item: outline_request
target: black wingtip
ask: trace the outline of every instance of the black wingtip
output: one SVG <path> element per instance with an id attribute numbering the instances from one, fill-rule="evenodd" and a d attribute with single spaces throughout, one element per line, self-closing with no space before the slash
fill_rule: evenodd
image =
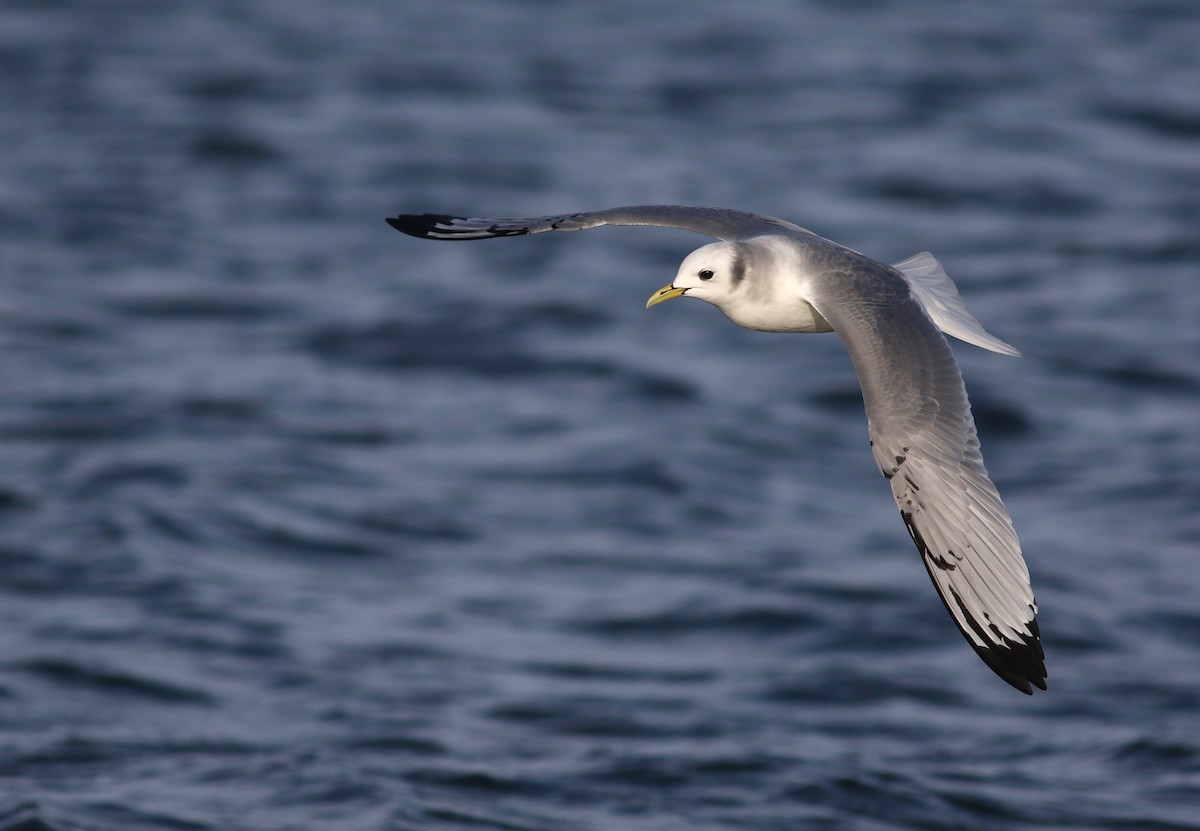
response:
<path id="1" fill-rule="evenodd" d="M 1044 691 L 1047 689 L 1043 652 L 1040 643 L 1035 639 L 1022 638 L 1022 643 L 1017 643 L 1006 640 L 1005 646 L 989 647 L 972 646 L 981 659 L 1003 680 L 1016 689 L 1028 695 L 1032 695 L 1034 686 Z"/>
<path id="2" fill-rule="evenodd" d="M 1037 620 L 1032 616 L 1027 623 L 1029 634 L 1018 634 L 1018 641 L 1007 637 L 993 624 L 989 624 L 988 631 L 974 618 L 960 597 L 950 588 L 948 597 L 943 593 L 934 573 L 934 568 L 928 547 L 911 521 L 911 515 L 902 511 L 902 516 L 923 556 L 922 560 L 942 602 L 953 619 L 958 622 L 950 604 L 952 598 L 970 629 L 957 627 L 976 653 L 994 673 L 1011 686 L 1028 695 L 1032 695 L 1034 685 L 1045 692 L 1047 673 Z M 979 646 L 975 640 L 996 643 L 992 646 Z"/>
<path id="3" fill-rule="evenodd" d="M 430 238 L 438 225 L 448 225 L 454 218 L 446 215 L 426 214 L 420 215 L 399 215 L 395 217 L 387 217 L 386 222 L 395 229 L 405 234 L 420 238 Z"/>
<path id="4" fill-rule="evenodd" d="M 1040 633 L 1036 619 L 1031 619 L 1028 623 L 1030 635 L 1021 635 L 1015 641 L 1006 637 L 1001 638 L 1002 644 L 988 648 L 972 645 L 976 652 L 993 671 L 1012 686 L 1028 695 L 1033 695 L 1033 685 L 1045 691 L 1047 673 L 1044 662 L 1044 653 L 1040 639 Z"/>
<path id="5" fill-rule="evenodd" d="M 403 214 L 386 218 L 387 223 L 400 232 L 419 238 L 442 240 L 473 240 L 525 235 L 531 233 L 531 228 L 522 220 L 487 220 L 426 213 L 418 215 Z"/>

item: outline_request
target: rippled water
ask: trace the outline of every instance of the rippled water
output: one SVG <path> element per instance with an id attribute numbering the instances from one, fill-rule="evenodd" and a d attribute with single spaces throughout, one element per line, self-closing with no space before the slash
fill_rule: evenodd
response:
<path id="1" fill-rule="evenodd" d="M 1200 827 L 1200 283 L 1200 7 L 1191 2 L 602 4 L 12 0 L 0 12 L 0 830 L 191 829 L 1183 829 Z M 454 246 L 401 238 L 382 219 L 400 210 L 520 215 L 653 202 L 719 204 L 783 216 L 886 261 L 933 249 L 988 327 L 1026 353 L 1017 361 L 958 346 L 989 464 L 1023 538 L 1041 608 L 1051 690 L 1030 699 L 1009 689 L 972 654 L 937 601 L 870 458 L 856 379 L 836 339 L 746 333 L 700 303 L 641 310 L 699 238 L 664 230 L 622 229 Z"/>

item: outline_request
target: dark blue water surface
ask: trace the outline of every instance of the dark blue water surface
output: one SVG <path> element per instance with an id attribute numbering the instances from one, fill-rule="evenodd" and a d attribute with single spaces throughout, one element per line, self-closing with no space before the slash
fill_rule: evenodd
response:
<path id="1" fill-rule="evenodd" d="M 0 830 L 217 829 L 656 831 L 723 829 L 1200 829 L 1200 4 L 1193 2 L 512 2 L 9 0 L 0 5 Z M 987 327 L 1025 352 L 1019 361 L 958 345 L 989 465 L 1021 532 L 1041 609 L 1051 690 L 1030 699 L 1007 687 L 972 654 L 938 601 L 870 456 L 856 378 L 835 336 L 764 335 L 739 329 L 699 302 L 641 308 L 701 238 L 673 231 L 628 228 L 450 246 L 399 236 L 382 219 L 399 211 L 526 215 L 654 202 L 726 205 L 783 216 L 885 261 L 934 250 Z"/>

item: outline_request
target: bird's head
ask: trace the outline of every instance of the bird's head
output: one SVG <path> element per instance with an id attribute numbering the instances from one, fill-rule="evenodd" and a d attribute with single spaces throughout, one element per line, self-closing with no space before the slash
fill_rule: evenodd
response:
<path id="1" fill-rule="evenodd" d="M 740 246 L 736 243 L 722 241 L 706 245 L 694 251 L 685 258 L 672 282 L 654 293 L 647 301 L 646 308 L 676 297 L 684 296 L 695 297 L 722 308 L 735 298 L 745 279 L 746 273 L 746 259 Z"/>
<path id="2" fill-rule="evenodd" d="M 805 298 L 803 262 L 793 241 L 763 237 L 741 242 L 722 241 L 703 246 L 686 257 L 672 282 L 650 296 L 646 304 L 647 308 L 679 296 L 694 297 L 714 305 L 733 322 L 748 329 L 771 332 L 829 332 L 833 328 Z"/>

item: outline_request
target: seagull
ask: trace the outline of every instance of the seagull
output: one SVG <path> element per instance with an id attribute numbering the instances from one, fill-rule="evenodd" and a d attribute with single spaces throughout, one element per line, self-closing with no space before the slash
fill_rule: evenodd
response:
<path id="1" fill-rule="evenodd" d="M 1032 685 L 1045 691 L 1047 676 L 1029 573 L 1010 516 L 986 470 L 963 380 L 945 334 L 991 351 L 1017 357 L 1019 351 L 991 334 L 970 314 L 955 285 L 927 251 L 890 266 L 782 219 L 714 207 L 635 206 L 536 218 L 473 218 L 434 214 L 404 214 L 386 219 L 394 229 L 415 237 L 439 240 L 473 240 L 610 226 L 658 226 L 693 231 L 717 239 L 687 255 L 673 281 L 650 296 L 646 309 L 676 297 L 691 297 L 713 304 L 735 324 L 755 331 L 803 333 L 836 332 L 852 359 L 862 390 L 873 458 L 889 484 L 903 521 L 949 614 L 972 648 L 993 671 L 1014 688 L 1032 696 Z"/>

